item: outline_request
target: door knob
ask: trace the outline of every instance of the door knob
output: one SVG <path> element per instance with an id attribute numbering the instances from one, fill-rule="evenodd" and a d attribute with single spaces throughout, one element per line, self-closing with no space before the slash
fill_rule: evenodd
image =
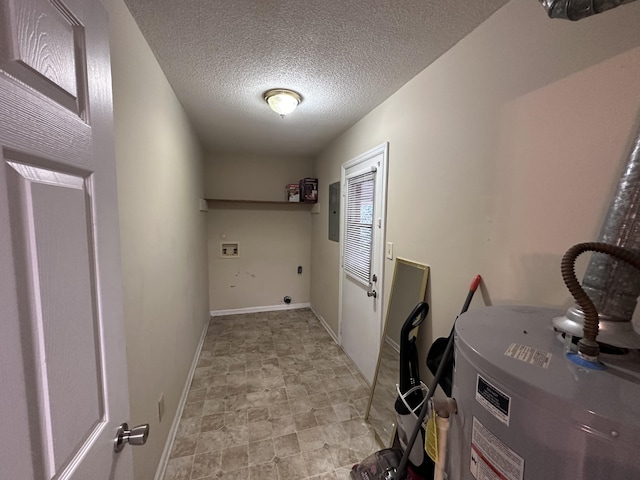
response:
<path id="1" fill-rule="evenodd" d="M 372 290 L 367 292 L 367 296 L 370 297 L 377 298 L 377 292 L 374 290 Z"/>
<path id="2" fill-rule="evenodd" d="M 145 424 L 137 426 L 129 430 L 128 424 L 126 422 L 121 424 L 118 428 L 114 444 L 114 449 L 116 453 L 119 453 L 127 443 L 133 445 L 143 445 L 146 443 L 149 433 L 149 424 Z"/>

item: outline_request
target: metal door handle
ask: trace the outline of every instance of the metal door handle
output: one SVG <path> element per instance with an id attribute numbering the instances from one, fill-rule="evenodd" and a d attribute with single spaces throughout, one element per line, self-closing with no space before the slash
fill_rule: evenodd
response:
<path id="1" fill-rule="evenodd" d="M 372 291 L 367 291 L 367 296 L 370 297 L 377 298 L 377 292 L 374 290 L 370 290 Z"/>
<path id="2" fill-rule="evenodd" d="M 146 443 L 149 433 L 149 424 L 145 424 L 137 426 L 129 430 L 128 424 L 126 422 L 121 424 L 118 428 L 114 444 L 114 449 L 116 453 L 119 453 L 127 443 L 133 445 L 143 445 Z"/>

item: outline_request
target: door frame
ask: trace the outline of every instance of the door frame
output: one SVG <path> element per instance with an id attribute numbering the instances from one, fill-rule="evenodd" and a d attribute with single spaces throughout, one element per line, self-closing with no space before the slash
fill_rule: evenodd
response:
<path id="1" fill-rule="evenodd" d="M 383 323 L 383 314 L 385 303 L 384 293 L 385 281 L 384 247 L 386 240 L 387 187 L 388 183 L 388 158 L 389 142 L 385 142 L 342 164 L 341 169 L 340 192 L 340 219 L 341 231 L 339 242 L 339 288 L 338 311 L 338 342 L 342 347 L 343 305 L 343 293 L 344 273 L 343 268 L 344 246 L 343 236 L 345 229 L 345 196 L 346 170 L 367 161 L 376 156 L 382 154 L 381 164 L 376 173 L 381 183 L 382 188 L 376 190 L 376 195 L 381 194 L 381 211 L 376 217 L 376 222 L 380 222 L 380 241 L 378 245 L 374 245 L 374 249 L 371 256 L 377 260 L 380 266 L 377 283 L 379 291 L 380 306 L 377 317 L 380 337 L 382 335 Z"/>

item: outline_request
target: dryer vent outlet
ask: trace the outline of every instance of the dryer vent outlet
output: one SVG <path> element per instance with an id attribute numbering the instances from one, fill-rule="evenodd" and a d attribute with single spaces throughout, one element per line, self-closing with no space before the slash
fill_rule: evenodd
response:
<path id="1" fill-rule="evenodd" d="M 290 304 L 291 302 L 291 297 L 289 296 L 285 296 L 284 299 L 283 299 L 286 304 Z"/>

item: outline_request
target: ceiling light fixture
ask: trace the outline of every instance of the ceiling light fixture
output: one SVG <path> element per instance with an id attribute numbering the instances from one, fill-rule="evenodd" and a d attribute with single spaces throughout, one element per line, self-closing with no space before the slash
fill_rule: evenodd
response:
<path id="1" fill-rule="evenodd" d="M 264 99 L 273 111 L 277 113 L 282 117 L 294 111 L 295 109 L 302 100 L 301 95 L 294 91 L 286 89 L 271 89 L 264 93 Z"/>

